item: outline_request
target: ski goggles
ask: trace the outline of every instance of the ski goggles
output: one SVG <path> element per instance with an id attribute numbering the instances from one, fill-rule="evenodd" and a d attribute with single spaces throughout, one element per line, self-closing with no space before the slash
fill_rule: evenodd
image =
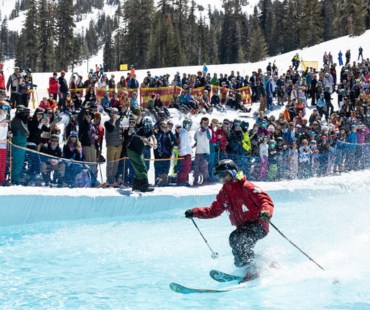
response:
<path id="1" fill-rule="evenodd" d="M 223 178 L 227 176 L 229 172 L 227 171 L 218 171 L 220 172 L 216 172 L 213 174 L 220 178 Z"/>
<path id="2" fill-rule="evenodd" d="M 5 105 L 1 105 L 3 106 L 0 106 L 0 109 L 7 111 L 11 110 L 10 109 L 10 107 Z"/>

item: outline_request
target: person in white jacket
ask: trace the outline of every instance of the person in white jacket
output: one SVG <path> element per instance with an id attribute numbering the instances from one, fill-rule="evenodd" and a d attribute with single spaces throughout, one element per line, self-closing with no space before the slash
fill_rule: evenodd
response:
<path id="1" fill-rule="evenodd" d="M 5 183 L 6 164 L 7 160 L 7 141 L 9 133 L 9 120 L 7 120 L 7 114 L 10 108 L 6 105 L 0 103 L 0 186 L 3 186 Z"/>
<path id="2" fill-rule="evenodd" d="M 194 139 L 196 143 L 195 157 L 193 165 L 194 172 L 193 173 L 194 181 L 193 185 L 195 186 L 201 183 L 204 185 L 209 182 L 209 175 L 208 166 L 210 151 L 210 144 L 209 142 L 211 138 L 211 131 L 209 128 L 209 121 L 208 117 L 203 117 L 201 120 L 199 129 L 195 132 Z M 204 176 L 203 177 L 202 183 L 199 179 L 200 176 Z"/>
<path id="3" fill-rule="evenodd" d="M 260 167 L 258 179 L 265 179 L 266 177 L 268 166 L 268 137 L 264 137 L 264 139 L 262 143 L 261 143 L 259 147 L 260 163 Z"/>
<path id="4" fill-rule="evenodd" d="M 183 122 L 183 128 L 179 128 L 179 141 L 178 150 L 179 154 L 180 166 L 179 170 L 177 173 L 176 179 L 177 185 L 188 185 L 188 176 L 190 172 L 191 168 L 191 157 L 192 151 L 189 134 L 192 125 L 192 121 L 189 119 L 185 119 Z"/>

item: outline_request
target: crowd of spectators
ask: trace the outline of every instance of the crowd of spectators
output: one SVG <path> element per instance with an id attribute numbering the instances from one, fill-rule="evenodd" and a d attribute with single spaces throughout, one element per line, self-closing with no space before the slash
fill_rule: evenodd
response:
<path id="1" fill-rule="evenodd" d="M 33 89 L 31 69 L 21 72 L 17 66 L 6 84 L 0 82 L 0 185 L 13 184 L 70 186 L 96 186 L 124 184 L 141 191 L 153 191 L 147 179 L 151 156 L 154 160 L 155 185 L 204 185 L 214 182 L 212 170 L 218 159 L 232 158 L 251 180 L 277 180 L 323 176 L 333 172 L 363 169 L 369 167 L 369 149 L 370 60 L 366 59 L 342 66 L 338 78 L 336 66 L 324 57 L 324 66 L 319 70 L 311 68 L 298 72 L 299 62 L 295 61 L 286 72 L 280 74 L 275 63 L 268 63 L 265 71 L 259 69 L 244 77 L 233 71 L 228 74 L 209 74 L 206 64 L 197 74 L 176 73 L 170 82 L 170 75 L 152 76 L 149 71 L 141 84 L 137 81 L 134 67 L 116 83 L 114 73 L 109 78 L 101 67 L 89 73 L 86 81 L 80 74 L 72 74 L 69 83 L 65 77 L 65 72 L 55 73 L 49 78 L 48 97 L 43 98 L 32 114 L 29 105 Z M 177 85 L 181 90 L 180 94 L 175 93 L 168 106 L 162 103 L 160 94 L 154 93 L 144 108 L 138 102 L 138 92 L 140 88 L 157 88 Z M 228 117 L 228 110 L 246 111 L 239 90 L 244 87 L 250 87 L 252 104 L 260 104 L 254 117 L 255 123 L 251 126 L 245 119 Z M 186 117 L 182 123 L 174 123 L 170 109 L 177 109 Z M 214 108 L 225 113 L 221 120 L 212 115 Z M 192 118 L 200 112 L 201 116 L 200 124 L 193 124 Z M 106 165 L 106 181 L 102 177 L 101 165 Z M 270 111 L 280 109 L 279 115 L 275 117 Z M 63 115 L 67 121 L 64 127 L 61 122 Z M 193 183 L 188 177 L 193 169 Z M 195 94 L 191 92 L 201 87 L 201 91 Z M 6 90 L 10 96 L 6 100 Z"/>

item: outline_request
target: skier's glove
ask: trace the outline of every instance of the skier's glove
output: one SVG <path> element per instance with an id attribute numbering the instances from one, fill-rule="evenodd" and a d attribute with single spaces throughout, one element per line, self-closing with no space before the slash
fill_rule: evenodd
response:
<path id="1" fill-rule="evenodd" d="M 189 210 L 186 210 L 185 213 L 185 217 L 188 218 L 192 218 L 193 216 L 193 212 L 190 208 Z"/>
<path id="2" fill-rule="evenodd" d="M 270 214 L 266 211 L 262 211 L 259 213 L 259 217 L 262 221 L 267 222 L 269 221 L 271 217 Z"/>

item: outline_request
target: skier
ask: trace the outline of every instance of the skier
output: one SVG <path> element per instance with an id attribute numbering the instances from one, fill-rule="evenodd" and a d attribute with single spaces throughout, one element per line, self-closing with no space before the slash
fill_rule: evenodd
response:
<path id="1" fill-rule="evenodd" d="M 234 257 L 234 263 L 236 267 L 246 267 L 251 264 L 255 256 L 253 249 L 257 241 L 265 237 L 269 231 L 269 221 L 273 214 L 274 206 L 272 201 L 268 194 L 251 182 L 247 181 L 246 178 L 233 161 L 229 159 L 225 159 L 218 162 L 215 169 L 215 174 L 219 179 L 223 186 L 212 205 L 208 207 L 201 207 L 187 210 L 185 213 L 185 218 L 193 218 L 193 217 L 205 219 L 210 218 L 214 218 L 220 215 L 225 211 L 229 212 L 229 217 L 232 224 L 237 227 L 229 236 L 229 241 Z"/>

